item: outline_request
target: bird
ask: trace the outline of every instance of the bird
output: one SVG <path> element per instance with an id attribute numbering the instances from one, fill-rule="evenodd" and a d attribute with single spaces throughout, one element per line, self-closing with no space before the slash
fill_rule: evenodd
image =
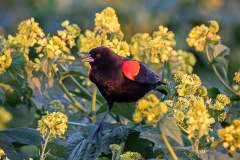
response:
<path id="1" fill-rule="evenodd" d="M 82 58 L 82 62 L 89 62 L 91 67 L 90 68 L 88 74 L 89 79 L 96 85 L 102 95 L 106 100 L 108 104 L 110 110 L 111 110 L 115 102 L 135 102 L 143 97 L 147 93 L 152 90 L 156 89 L 157 87 L 166 84 L 162 82 L 160 77 L 152 70 L 140 61 L 129 59 L 125 57 L 120 56 L 111 49 L 106 47 L 98 47 L 91 49 L 86 58 Z M 165 90 L 157 90 L 164 94 L 166 94 Z"/>
<path id="2" fill-rule="evenodd" d="M 102 95 L 106 100 L 108 104 L 108 110 L 100 121 L 95 129 L 89 139 L 94 139 L 98 132 L 101 128 L 103 122 L 107 115 L 111 110 L 115 102 L 135 102 L 142 98 L 146 94 L 151 90 L 156 89 L 162 93 L 167 94 L 165 90 L 157 87 L 165 84 L 157 74 L 140 61 L 134 60 L 124 57 L 117 55 L 112 49 L 105 47 L 97 47 L 90 50 L 87 56 L 80 61 L 85 62 L 89 62 L 91 67 L 88 72 L 88 76 L 91 81 L 96 85 Z"/>

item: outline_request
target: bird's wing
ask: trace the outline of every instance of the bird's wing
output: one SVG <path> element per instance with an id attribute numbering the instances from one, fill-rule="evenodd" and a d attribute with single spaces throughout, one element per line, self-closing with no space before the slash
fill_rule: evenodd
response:
<path id="1" fill-rule="evenodd" d="M 130 80 L 145 84 L 154 84 L 161 83 L 160 78 L 159 76 L 146 66 L 143 64 L 135 60 L 123 60 L 122 64 L 121 69 L 125 77 Z"/>

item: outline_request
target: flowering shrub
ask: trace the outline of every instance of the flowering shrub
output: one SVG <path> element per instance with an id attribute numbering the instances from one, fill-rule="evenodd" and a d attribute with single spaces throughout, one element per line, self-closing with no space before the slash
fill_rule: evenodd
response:
<path id="1" fill-rule="evenodd" d="M 193 72 L 196 61 L 194 54 L 188 51 L 176 48 L 175 34 L 165 26 L 160 25 L 157 30 L 151 33 L 135 33 L 128 42 L 124 36 L 115 9 L 108 7 L 95 15 L 94 28 L 81 31 L 77 24 L 72 24 L 67 20 L 61 24 L 63 29 L 58 31 L 54 34 L 46 34 L 34 17 L 21 22 L 18 27 L 16 34 L 0 37 L 0 112 L 0 159 L 41 159 L 97 160 L 129 160 L 158 159 L 203 159 L 207 157 L 214 159 L 222 155 L 229 158 L 239 156 L 240 142 L 240 130 L 239 115 L 234 116 L 234 106 L 239 105 L 240 87 L 240 74 L 238 70 L 230 80 L 228 74 L 228 61 L 226 57 L 229 53 L 229 49 L 221 43 L 221 37 L 218 33 L 220 29 L 218 22 L 214 20 L 210 21 L 208 25 L 202 24 L 195 27 L 189 32 L 186 43 L 196 51 L 204 54 L 213 74 L 215 74 L 226 89 L 226 93 L 205 85 L 198 75 Z M 110 117 L 103 123 L 98 132 L 94 132 L 102 112 L 107 111 L 105 101 L 98 92 L 96 87 L 89 80 L 87 76 L 89 64 L 80 64 L 80 59 L 93 48 L 103 46 L 110 48 L 120 56 L 136 59 L 145 63 L 162 76 L 162 81 L 166 83 L 166 87 L 160 88 L 167 92 L 166 96 L 151 92 L 134 104 L 121 103 L 114 106 Z M 11 121 L 22 121 L 16 117 L 22 114 L 27 120 L 23 129 L 20 125 L 16 128 L 11 128 Z M 20 113 L 20 109 L 24 109 L 24 113 Z"/>

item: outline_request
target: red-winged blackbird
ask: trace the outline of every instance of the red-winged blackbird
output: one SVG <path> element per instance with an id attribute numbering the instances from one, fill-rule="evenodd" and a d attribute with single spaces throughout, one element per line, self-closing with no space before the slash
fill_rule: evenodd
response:
<path id="1" fill-rule="evenodd" d="M 91 68 L 89 71 L 89 77 L 92 82 L 96 84 L 99 90 L 104 97 L 107 101 L 110 109 L 112 108 L 114 102 L 134 102 L 143 97 L 146 93 L 160 85 L 163 84 L 160 80 L 159 76 L 142 63 L 138 61 L 129 59 L 119 56 L 110 49 L 106 47 L 98 47 L 91 50 L 86 58 L 85 57 L 82 61 L 90 62 Z"/>

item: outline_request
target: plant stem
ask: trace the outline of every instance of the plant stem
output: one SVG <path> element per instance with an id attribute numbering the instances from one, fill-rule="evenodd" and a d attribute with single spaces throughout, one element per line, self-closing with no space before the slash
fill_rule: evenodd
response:
<path id="1" fill-rule="evenodd" d="M 93 122 L 96 122 L 96 104 L 97 92 L 97 88 L 98 87 L 94 86 L 92 96 L 92 108 L 93 118 Z"/>
<path id="2" fill-rule="evenodd" d="M 40 160 L 45 160 L 46 157 L 45 152 L 47 146 L 50 136 L 51 133 L 49 132 L 42 147 L 42 150 Z"/>
<path id="3" fill-rule="evenodd" d="M 85 110 L 71 94 L 65 86 L 62 81 L 62 78 L 60 78 L 59 83 L 60 87 L 66 95 L 71 101 L 75 107 L 79 109 L 81 112 L 85 112 Z"/>
<path id="4" fill-rule="evenodd" d="M 166 136 L 163 132 L 160 132 L 160 135 L 163 140 L 163 141 L 167 148 L 170 154 L 173 159 L 174 160 L 178 160 L 178 159 L 177 155 L 176 155 L 174 150 L 168 140 Z"/>
<path id="5" fill-rule="evenodd" d="M 208 46 L 208 44 L 205 48 L 206 55 L 207 59 L 211 66 L 215 74 L 222 84 L 230 91 L 234 94 L 240 96 L 240 94 L 234 91 L 229 85 L 222 77 L 218 71 L 215 64 L 212 63 L 212 59 L 209 53 Z"/>

